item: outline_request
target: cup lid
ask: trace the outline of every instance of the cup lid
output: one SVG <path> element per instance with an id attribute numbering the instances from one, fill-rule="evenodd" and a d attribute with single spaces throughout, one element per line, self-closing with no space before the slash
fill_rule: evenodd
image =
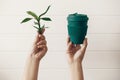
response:
<path id="1" fill-rule="evenodd" d="M 67 18 L 68 21 L 87 21 L 89 19 L 86 14 L 81 14 L 76 13 L 72 14 L 69 14 Z"/>

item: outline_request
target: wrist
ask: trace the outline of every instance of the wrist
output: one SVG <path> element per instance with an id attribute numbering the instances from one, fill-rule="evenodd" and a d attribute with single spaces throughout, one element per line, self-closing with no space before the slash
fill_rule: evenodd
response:
<path id="1" fill-rule="evenodd" d="M 36 56 L 32 54 L 29 56 L 29 60 L 33 63 L 39 64 L 40 62 L 40 60 L 39 59 L 35 57 Z"/>
<path id="2" fill-rule="evenodd" d="M 72 65 L 76 63 L 78 64 L 82 64 L 82 61 L 79 59 L 69 59 L 68 61 L 69 65 Z"/>
<path id="3" fill-rule="evenodd" d="M 79 61 L 74 61 L 73 63 L 69 65 L 70 72 L 72 80 L 83 80 L 83 76 L 82 65 Z"/>

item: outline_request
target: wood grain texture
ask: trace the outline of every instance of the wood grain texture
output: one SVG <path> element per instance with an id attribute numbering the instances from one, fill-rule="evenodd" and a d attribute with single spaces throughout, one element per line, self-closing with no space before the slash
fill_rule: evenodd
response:
<path id="1" fill-rule="evenodd" d="M 89 17 L 88 28 L 88 32 L 87 36 L 88 40 L 88 46 L 85 57 L 83 63 L 84 72 L 85 80 L 120 80 L 120 75 L 119 77 L 120 71 L 120 10 L 119 3 L 120 5 L 120 0 L 74 0 L 70 1 L 64 0 L 36 0 L 32 1 L 22 0 L 1 0 L 0 3 L 0 80 L 21 80 L 23 73 L 26 60 L 32 48 L 33 43 L 36 35 L 36 31 L 35 30 L 32 26 L 32 22 L 31 22 L 24 24 L 20 24 L 20 23 L 25 16 L 27 16 L 25 12 L 29 10 L 31 10 L 37 13 L 40 13 L 44 11 L 47 7 L 46 5 L 52 4 L 51 10 L 48 12 L 47 16 L 51 17 L 52 18 L 52 22 L 46 23 L 42 23 L 49 27 L 46 31 L 45 34 L 47 42 L 49 49 L 46 56 L 45 56 L 41 62 L 40 72 L 39 76 L 39 80 L 70 80 L 69 71 L 69 70 L 65 54 L 67 46 L 66 45 L 66 39 L 68 35 L 67 32 L 67 22 L 66 17 L 67 19 L 68 14 L 77 12 L 87 14 Z"/>

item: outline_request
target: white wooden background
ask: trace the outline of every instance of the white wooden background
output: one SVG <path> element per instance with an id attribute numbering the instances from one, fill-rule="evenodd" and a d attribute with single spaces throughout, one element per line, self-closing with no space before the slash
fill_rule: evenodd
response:
<path id="1" fill-rule="evenodd" d="M 88 14 L 89 18 L 89 23 L 88 36 L 87 34 L 89 44 L 87 50 L 83 63 L 85 80 L 120 80 L 120 0 L 0 0 L 0 80 L 21 80 L 22 78 L 25 63 L 27 55 L 30 53 L 32 46 L 36 33 L 35 29 L 31 26 L 32 22 L 27 23 L 21 25 L 20 23 L 23 18 L 27 16 L 25 12 L 29 10 L 39 13 L 43 12 L 47 7 L 50 3 L 52 6 L 47 15 L 51 17 L 53 21 L 47 24 L 50 28 L 46 30 L 45 35 L 47 39 L 48 43 L 49 50 L 48 50 L 47 54 L 42 61 L 40 70 L 39 79 L 40 80 L 70 80 L 69 71 L 66 59 L 65 53 L 66 47 L 67 27 L 67 23 L 66 18 L 69 13 L 73 13 L 75 12 Z"/>

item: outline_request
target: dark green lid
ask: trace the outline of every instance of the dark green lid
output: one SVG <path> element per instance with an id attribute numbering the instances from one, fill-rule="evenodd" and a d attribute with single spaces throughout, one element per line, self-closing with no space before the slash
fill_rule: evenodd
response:
<path id="1" fill-rule="evenodd" d="M 73 14 L 69 14 L 67 18 L 68 21 L 87 21 L 88 19 L 87 15 L 85 14 L 81 14 L 75 13 Z"/>

